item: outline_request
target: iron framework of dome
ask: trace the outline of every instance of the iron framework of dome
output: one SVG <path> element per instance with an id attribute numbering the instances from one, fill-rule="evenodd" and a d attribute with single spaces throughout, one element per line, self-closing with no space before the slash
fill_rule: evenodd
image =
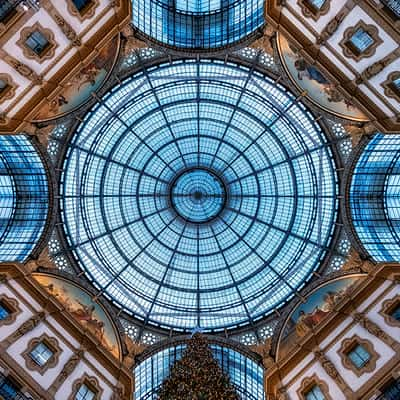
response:
<path id="1" fill-rule="evenodd" d="M 199 51 L 206 51 L 227 46 L 245 40 L 264 25 L 264 1 L 260 0 L 152 0 L 132 0 L 132 24 L 140 32 L 153 41 L 178 49 L 191 49 Z"/>
<path id="2" fill-rule="evenodd" d="M 178 330 L 190 330 L 198 326 L 207 331 L 253 324 L 292 298 L 318 268 L 328 251 L 337 217 L 337 178 L 330 144 L 310 111 L 285 87 L 254 69 L 231 62 L 201 59 L 173 61 L 141 69 L 108 92 L 87 114 L 72 137 L 65 157 L 60 193 L 60 207 L 68 244 L 79 265 L 98 290 L 124 311 L 148 324 Z"/>

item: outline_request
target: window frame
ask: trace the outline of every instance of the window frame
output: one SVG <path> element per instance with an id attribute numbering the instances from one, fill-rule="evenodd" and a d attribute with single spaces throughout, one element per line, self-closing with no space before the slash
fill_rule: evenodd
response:
<path id="1" fill-rule="evenodd" d="M 379 35 L 378 29 L 375 25 L 367 24 L 361 19 L 357 24 L 353 26 L 346 29 L 343 35 L 343 37 L 339 44 L 342 49 L 343 53 L 346 57 L 350 58 L 356 61 L 360 61 L 361 59 L 370 57 L 374 55 L 378 46 L 383 42 Z M 355 33 L 361 29 L 364 31 L 372 38 L 373 42 L 372 44 L 368 46 L 365 50 L 361 51 L 353 44 L 351 40 Z"/>
<path id="2" fill-rule="evenodd" d="M 75 381 L 74 382 L 72 386 L 72 392 L 70 395 L 67 400 L 76 400 L 76 397 L 82 385 L 86 385 L 95 395 L 93 399 L 94 400 L 101 400 L 101 396 L 103 392 L 103 390 L 100 386 L 99 382 L 97 378 L 93 376 L 90 376 L 86 373 L 84 373 L 83 376 Z"/>
<path id="3" fill-rule="evenodd" d="M 327 383 L 321 379 L 315 374 L 313 374 L 313 375 L 309 377 L 305 377 L 302 381 L 300 386 L 298 390 L 297 391 L 298 398 L 301 400 L 307 400 L 306 396 L 314 386 L 318 386 L 322 393 L 324 397 L 324 400 L 333 400 L 329 393 L 329 387 Z"/>
<path id="4" fill-rule="evenodd" d="M 8 297 L 6 294 L 0 294 L 0 303 L 4 303 L 6 309 L 7 307 L 10 311 L 9 314 L 6 318 L 2 319 L 0 319 L 0 327 L 13 324 L 15 321 L 17 317 L 22 311 L 20 308 L 16 299 Z"/>
<path id="5" fill-rule="evenodd" d="M 51 337 L 44 332 L 40 337 L 37 337 L 30 340 L 26 349 L 22 354 L 22 355 L 25 360 L 26 368 L 30 370 L 39 372 L 42 376 L 48 370 L 55 367 L 58 363 L 60 354 L 62 353 L 62 350 L 57 339 L 53 337 Z M 40 343 L 44 343 L 47 348 L 53 353 L 51 357 L 42 365 L 41 365 L 35 361 L 31 354 L 34 350 Z"/>
<path id="6" fill-rule="evenodd" d="M 99 5 L 99 0 L 89 0 L 87 5 L 81 10 L 78 10 L 73 1 L 74 0 L 67 0 L 67 6 L 68 12 L 72 15 L 76 17 L 81 21 L 88 19 L 94 16 L 96 10 Z"/>
<path id="7" fill-rule="evenodd" d="M 400 305 L 400 294 L 386 300 L 382 303 L 382 307 L 380 311 L 379 312 L 380 315 L 382 315 L 387 325 L 400 328 L 400 321 L 396 320 L 391 314 L 395 308 L 399 307 Z"/>
<path id="8" fill-rule="evenodd" d="M 378 353 L 374 349 L 373 343 L 366 339 L 362 338 L 357 335 L 353 335 L 352 337 L 344 339 L 339 350 L 339 354 L 342 362 L 342 364 L 345 368 L 351 370 L 358 378 L 365 373 L 369 373 L 373 372 L 376 368 L 376 363 L 379 357 Z M 370 355 L 369 360 L 365 364 L 360 367 L 357 367 L 350 358 L 349 355 L 357 345 L 361 345 Z"/>
<path id="9" fill-rule="evenodd" d="M 44 61 L 52 58 L 55 54 L 55 50 L 58 45 L 55 40 L 55 36 L 51 29 L 44 28 L 39 22 L 37 22 L 31 26 L 23 28 L 21 31 L 19 40 L 17 41 L 17 45 L 23 50 L 23 54 L 26 58 L 35 60 L 39 63 L 43 63 Z M 44 37 L 47 40 L 48 44 L 43 50 L 40 54 L 37 53 L 29 47 L 26 43 L 27 39 L 36 31 L 40 32 Z"/>
<path id="10" fill-rule="evenodd" d="M 331 4 L 331 0 L 325 0 L 321 7 L 319 8 L 315 7 L 312 2 L 311 0 L 297 0 L 297 3 L 301 9 L 303 15 L 307 18 L 311 18 L 315 21 L 317 21 L 322 15 L 326 15 L 329 12 Z"/>

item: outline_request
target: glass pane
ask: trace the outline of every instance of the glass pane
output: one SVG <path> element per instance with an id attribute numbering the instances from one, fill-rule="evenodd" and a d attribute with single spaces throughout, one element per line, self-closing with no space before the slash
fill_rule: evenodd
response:
<path id="1" fill-rule="evenodd" d="M 361 53 L 368 49 L 374 42 L 373 38 L 364 30 L 362 28 L 358 28 L 351 38 L 352 39 L 350 39 L 353 44 L 359 51 Z"/>
<path id="2" fill-rule="evenodd" d="M 363 346 L 359 344 L 352 350 L 348 353 L 348 356 L 353 364 L 359 369 L 363 367 L 369 360 L 370 359 L 370 355 L 368 351 Z"/>
<path id="3" fill-rule="evenodd" d="M 321 8 L 325 3 L 326 0 L 310 0 L 310 4 L 316 8 L 317 9 L 321 9 Z"/>
<path id="4" fill-rule="evenodd" d="M 86 5 L 90 3 L 91 0 L 72 0 L 73 2 L 73 3 L 77 9 L 79 11 L 83 10 L 86 6 Z"/>
<path id="5" fill-rule="evenodd" d="M 53 352 L 42 342 L 38 344 L 37 344 L 30 354 L 31 358 L 40 366 L 44 366 L 53 355 Z"/>
<path id="6" fill-rule="evenodd" d="M 37 31 L 35 31 L 26 39 L 25 44 L 32 50 L 37 54 L 40 55 L 43 51 L 49 44 L 49 43 L 45 37 L 41 32 Z"/>
<path id="7" fill-rule="evenodd" d="M 75 400 L 93 400 L 95 396 L 95 393 L 89 389 L 89 388 L 86 384 L 82 384 L 84 385 L 81 385 L 75 398 L 77 399 Z"/>
<path id="8" fill-rule="evenodd" d="M 398 321 L 400 321 L 400 304 L 398 305 L 397 305 L 393 311 L 392 310 L 391 316 Z"/>
<path id="9" fill-rule="evenodd" d="M 0 320 L 4 320 L 5 319 L 10 315 L 10 311 L 8 307 L 2 302 L 0 302 Z"/>
<path id="10" fill-rule="evenodd" d="M 314 385 L 310 390 L 310 391 L 305 394 L 305 396 L 306 400 L 325 400 L 325 398 L 319 386 L 318 385 Z"/>

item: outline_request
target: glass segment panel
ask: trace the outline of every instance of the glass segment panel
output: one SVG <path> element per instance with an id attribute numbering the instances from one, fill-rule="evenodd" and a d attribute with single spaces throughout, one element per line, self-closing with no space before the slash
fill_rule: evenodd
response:
<path id="1" fill-rule="evenodd" d="M 242 399 L 251 400 L 264 400 L 265 396 L 263 386 L 263 368 L 255 362 L 241 353 L 229 348 L 214 344 L 210 345 L 214 357 L 219 363 L 223 371 L 230 376 L 231 381 L 240 395 Z M 181 358 L 186 345 L 180 345 L 165 349 L 146 359 L 135 368 L 135 400 L 157 400 L 157 392 L 163 381 L 169 374 L 171 368 L 175 361 Z"/>
<path id="2" fill-rule="evenodd" d="M 0 136 L 0 262 L 11 261 L 24 261 L 36 245 L 43 231 L 46 222 L 48 209 L 48 190 L 46 173 L 40 157 L 28 138 L 22 135 L 14 136 Z"/>
<path id="3" fill-rule="evenodd" d="M 263 25 L 264 21 L 264 0 L 132 0 L 132 21 L 134 26 L 147 36 L 166 45 L 183 48 L 204 49 L 222 47 L 241 40 Z"/>
<path id="4" fill-rule="evenodd" d="M 314 385 L 305 395 L 305 399 L 308 400 L 325 400 L 325 398 L 319 386 L 318 385 Z"/>
<path id="5" fill-rule="evenodd" d="M 368 253 L 377 261 L 400 261 L 400 141 L 400 135 L 389 135 L 377 134 L 366 146 L 355 167 L 350 189 L 350 205 L 353 225 L 360 241 Z"/>
<path id="6" fill-rule="evenodd" d="M 40 366 L 44 366 L 49 360 L 53 355 L 53 353 L 48 347 L 45 343 L 41 342 L 36 345 L 32 351 L 31 350 L 30 356 L 34 362 L 38 364 Z"/>
<path id="7" fill-rule="evenodd" d="M 0 395 L 4 400 L 8 400 L 17 399 L 17 397 L 19 393 L 19 389 L 9 378 L 1 376 L 0 381 Z"/>
<path id="8" fill-rule="evenodd" d="M 69 246 L 80 266 L 97 287 L 101 287 L 117 306 L 151 324 L 190 331 L 197 326 L 208 330 L 247 324 L 266 315 L 291 298 L 321 264 L 331 240 L 337 215 L 337 178 L 330 144 L 312 114 L 285 87 L 275 83 L 273 79 L 237 64 L 201 59 L 162 64 L 128 78 L 114 88 L 87 114 L 70 143 L 63 169 L 60 207 Z"/>
<path id="9" fill-rule="evenodd" d="M 390 314 L 391 316 L 392 317 L 398 321 L 400 321 L 400 304 L 398 304 L 392 311 Z"/>
<path id="10" fill-rule="evenodd" d="M 360 53 L 364 52 L 366 50 L 374 43 L 374 39 L 363 29 L 362 28 L 358 28 L 354 34 L 352 36 L 350 40 Z"/>
<path id="11" fill-rule="evenodd" d="M 85 7 L 93 0 L 72 0 L 74 5 L 78 11 L 81 11 L 85 9 Z"/>
<path id="12" fill-rule="evenodd" d="M 1 301 L 0 304 L 0 320 L 3 320 L 7 318 L 11 313 L 11 311 L 3 301 Z"/>
<path id="13" fill-rule="evenodd" d="M 310 0 L 309 2 L 315 9 L 320 10 L 325 3 L 326 0 Z"/>
<path id="14" fill-rule="evenodd" d="M 358 344 L 350 351 L 347 355 L 353 364 L 356 368 L 360 369 L 367 364 L 370 359 L 371 356 L 369 352 L 362 345 Z"/>
<path id="15" fill-rule="evenodd" d="M 398 379 L 397 381 L 393 380 L 391 383 L 382 390 L 382 395 L 378 397 L 378 400 L 398 400 L 400 397 L 400 382 Z"/>
<path id="16" fill-rule="evenodd" d="M 48 40 L 46 38 L 42 33 L 38 31 L 33 31 L 28 37 L 25 42 L 26 45 L 33 51 L 38 55 L 39 55 L 46 49 L 49 44 Z"/>
<path id="17" fill-rule="evenodd" d="M 11 16 L 15 14 L 17 5 L 18 5 L 19 1 L 2 0 L 0 3 L 0 22 L 6 22 Z"/>
<path id="18" fill-rule="evenodd" d="M 381 0 L 384 5 L 389 8 L 390 11 L 398 18 L 400 18 L 400 0 Z"/>
<path id="19" fill-rule="evenodd" d="M 90 390 L 88 386 L 84 384 L 82 384 L 79 389 L 78 392 L 75 397 L 76 400 L 92 400 L 95 398 L 95 394 L 94 392 Z"/>

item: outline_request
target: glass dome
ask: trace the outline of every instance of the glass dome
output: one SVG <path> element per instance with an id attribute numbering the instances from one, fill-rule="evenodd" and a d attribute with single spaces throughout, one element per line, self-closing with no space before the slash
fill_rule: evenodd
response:
<path id="1" fill-rule="evenodd" d="M 292 297 L 320 265 L 329 248 L 337 213 L 337 178 L 330 145 L 312 114 L 289 90 L 262 73 L 234 63 L 199 59 L 166 63 L 144 69 L 126 79 L 107 93 L 86 115 L 71 140 L 64 161 L 61 192 L 61 211 L 68 243 L 78 263 L 96 287 L 119 307 L 146 323 L 178 330 L 190 330 L 197 327 L 210 331 L 250 324 L 268 314 Z"/>
<path id="2" fill-rule="evenodd" d="M 157 0 L 132 0 L 132 23 L 140 31 L 148 37 L 163 44 L 178 48 L 202 50 L 223 47 L 242 40 L 264 25 L 264 0 Z"/>

